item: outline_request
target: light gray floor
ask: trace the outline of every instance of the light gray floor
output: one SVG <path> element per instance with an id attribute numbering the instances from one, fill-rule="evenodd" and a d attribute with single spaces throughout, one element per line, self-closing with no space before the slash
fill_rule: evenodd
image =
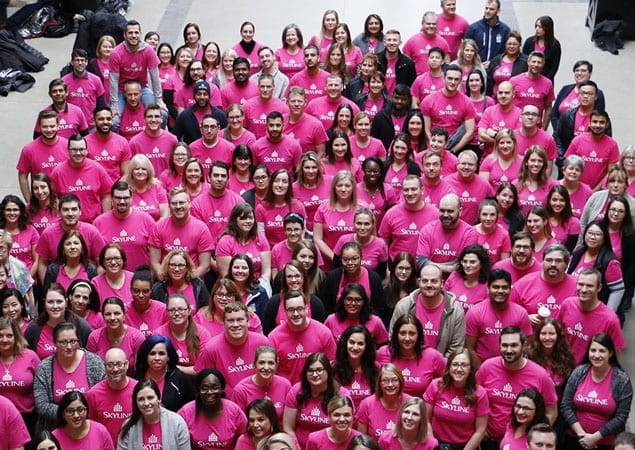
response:
<path id="1" fill-rule="evenodd" d="M 211 0 L 136 0 L 126 16 L 141 21 L 143 31 L 158 30 L 166 41 L 181 45 L 181 30 L 186 22 L 197 22 L 201 26 L 204 41 L 215 40 L 225 48 L 239 41 L 239 24 L 248 19 L 256 24 L 256 40 L 274 48 L 279 48 L 281 29 L 288 23 L 297 23 L 303 31 L 306 41 L 318 31 L 323 11 L 332 8 L 339 12 L 341 21 L 348 23 L 353 34 L 360 33 L 366 15 L 372 12 L 382 15 L 386 29 L 395 28 L 401 31 L 404 40 L 418 30 L 423 11 L 439 9 L 437 0 L 385 0 L 297 1 L 279 0 L 259 1 L 237 0 L 220 2 Z M 523 36 L 531 36 L 535 19 L 541 15 L 550 15 L 556 23 L 556 35 L 562 44 L 563 54 L 560 70 L 555 82 L 556 88 L 572 82 L 572 64 L 579 59 L 589 59 L 595 66 L 593 78 L 604 91 L 607 101 L 607 108 L 612 118 L 614 134 L 622 149 L 635 142 L 635 96 L 633 92 L 635 84 L 635 44 L 629 41 L 618 57 L 598 50 L 590 40 L 590 31 L 584 27 L 587 5 L 585 0 L 567 2 L 555 1 L 503 1 L 501 17 L 513 27 L 517 27 Z M 18 192 L 15 166 L 21 147 L 30 140 L 33 124 L 38 110 L 49 102 L 46 92 L 48 82 L 59 74 L 59 69 L 69 60 L 74 35 L 61 39 L 37 39 L 29 42 L 52 60 L 44 72 L 35 74 L 37 85 L 25 94 L 12 94 L 0 100 L 1 135 L 0 151 L 3 157 L 0 167 L 0 195 Z M 484 0 L 458 0 L 458 11 L 471 22 L 482 17 Z M 623 362 L 630 373 L 635 373 L 635 360 L 633 349 L 629 348 L 623 353 Z M 627 343 L 631 348 L 634 342 L 635 328 L 629 319 L 624 330 Z M 635 418 L 631 416 L 628 427 L 634 430 Z"/>

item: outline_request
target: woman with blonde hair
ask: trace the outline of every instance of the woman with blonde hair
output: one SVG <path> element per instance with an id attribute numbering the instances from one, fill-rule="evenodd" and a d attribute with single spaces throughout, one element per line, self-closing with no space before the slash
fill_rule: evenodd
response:
<path id="1" fill-rule="evenodd" d="M 156 176 L 154 168 L 148 157 L 142 154 L 137 154 L 130 160 L 123 178 L 132 189 L 132 208 L 148 213 L 156 220 L 168 216 L 169 211 L 167 194 L 160 181 Z"/>
<path id="2" fill-rule="evenodd" d="M 188 301 L 191 306 L 195 311 L 209 303 L 209 294 L 203 281 L 194 275 L 194 263 L 186 252 L 182 250 L 173 250 L 165 256 L 161 265 L 161 269 L 159 275 L 159 281 L 155 282 L 152 289 L 152 298 L 160 301 L 166 304 L 170 295 L 181 293 Z"/>
<path id="3" fill-rule="evenodd" d="M 405 402 L 400 409 L 394 430 L 383 433 L 379 440 L 379 444 L 383 450 L 401 450 L 405 449 L 422 450 L 431 450 L 437 447 L 438 443 L 437 439 L 432 434 L 432 430 L 428 430 L 427 422 L 425 418 L 425 404 L 421 398 L 413 397 Z"/>

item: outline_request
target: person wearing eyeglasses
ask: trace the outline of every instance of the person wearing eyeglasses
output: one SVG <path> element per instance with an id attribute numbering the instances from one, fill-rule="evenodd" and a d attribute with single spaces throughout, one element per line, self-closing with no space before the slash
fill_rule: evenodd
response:
<path id="1" fill-rule="evenodd" d="M 486 391 L 477 384 L 475 376 L 477 359 L 473 352 L 465 348 L 460 348 L 449 355 L 443 375 L 431 382 L 423 396 L 426 407 L 426 419 L 433 434 L 442 444 L 449 444 L 451 448 L 458 448 L 470 450 L 478 449 L 480 443 L 484 436 L 489 416 L 489 403 Z"/>
<path id="2" fill-rule="evenodd" d="M 65 393 L 71 391 L 86 392 L 106 377 L 104 363 L 98 355 L 80 348 L 80 342 L 76 325 L 71 322 L 59 322 L 53 330 L 53 342 L 56 348 L 55 353 L 41 361 L 36 371 L 33 388 L 36 409 L 39 415 L 38 426 L 42 429 L 52 429 L 59 412 L 59 405 Z"/>
<path id="3" fill-rule="evenodd" d="M 123 423 L 132 413 L 132 393 L 137 381 L 126 374 L 130 366 L 125 352 L 120 348 L 112 348 L 106 352 L 104 357 L 106 378 L 92 387 L 85 395 L 88 404 L 89 418 L 104 425 L 110 434 L 113 444 L 116 445 L 120 429 Z"/>
<path id="4" fill-rule="evenodd" d="M 201 350 L 211 338 L 210 333 L 203 327 L 194 322 L 192 315 L 192 307 L 186 297 L 181 293 L 174 293 L 169 296 L 167 302 L 167 310 L 169 321 L 156 329 L 156 333 L 168 337 L 174 346 L 179 356 L 178 368 L 187 375 L 194 377 L 196 373 L 193 368 Z"/>
<path id="5" fill-rule="evenodd" d="M 223 314 L 224 332 L 211 338 L 202 349 L 200 354 L 194 365 L 194 372 L 201 373 L 205 368 L 214 367 L 219 369 L 227 381 L 226 393 L 231 396 L 234 387 L 244 378 L 254 374 L 256 370 L 252 363 L 254 354 L 259 346 L 270 345 L 269 339 L 261 334 L 248 330 L 249 316 L 249 311 L 246 305 L 238 301 L 234 301 L 224 307 Z"/>
<path id="6" fill-rule="evenodd" d="M 510 422 L 508 423 L 504 438 L 501 442 L 501 448 L 512 450 L 525 450 L 527 447 L 527 435 L 529 430 L 535 425 L 542 423 L 547 423 L 547 418 L 545 412 L 545 404 L 542 395 L 534 388 L 524 389 L 518 393 L 512 410 Z"/>
<path id="7" fill-rule="evenodd" d="M 78 196 L 83 206 L 80 220 L 88 222 L 92 221 L 101 213 L 111 209 L 110 187 L 112 183 L 106 171 L 98 162 L 87 158 L 88 152 L 87 143 L 83 136 L 76 134 L 69 138 L 68 145 L 68 160 L 58 165 L 51 174 L 53 187 L 57 193 L 61 194 L 72 192 Z"/>
<path id="8" fill-rule="evenodd" d="M 115 448 L 107 429 L 101 424 L 88 418 L 88 403 L 83 393 L 79 391 L 69 391 L 61 398 L 59 408 L 57 412 L 57 427 L 51 433 L 58 439 L 61 448 L 72 450 L 79 450 L 87 448 L 99 448 L 105 450 L 114 450 Z"/>
<path id="9" fill-rule="evenodd" d="M 102 316 L 105 323 L 103 327 L 97 328 L 90 334 L 86 348 L 104 359 L 109 349 L 114 348 L 121 348 L 128 356 L 128 367 L 134 367 L 134 358 L 145 337 L 139 330 L 125 324 L 125 308 L 122 299 L 115 297 L 108 297 L 103 303 L 101 309 Z"/>
<path id="10" fill-rule="evenodd" d="M 167 303 L 170 295 L 178 293 L 182 294 L 187 300 L 190 306 L 195 311 L 209 303 L 209 294 L 202 279 L 196 276 L 195 267 L 189 255 L 183 250 L 176 249 L 169 252 L 163 260 L 159 274 L 159 281 L 153 284 L 152 294 L 152 298 L 162 302 Z"/>
<path id="11" fill-rule="evenodd" d="M 329 360 L 333 358 L 321 352 L 307 353 L 306 359 L 302 361 L 302 365 L 298 378 L 286 396 L 283 417 L 283 427 L 284 431 L 299 442 L 301 448 L 305 448 L 309 437 L 312 432 L 328 428 L 330 421 L 327 413 L 329 401 L 336 396 L 345 396 L 350 398 L 349 391 L 339 385 L 335 379 Z"/>
<path id="12" fill-rule="evenodd" d="M 202 163 L 206 173 L 208 173 L 212 165 L 212 161 L 221 161 L 228 165 L 231 165 L 232 159 L 232 154 L 236 144 L 227 140 L 222 136 L 221 129 L 221 119 L 216 115 L 212 113 L 204 115 L 199 124 L 201 137 L 190 143 L 191 158 L 198 158 Z"/>
<path id="13" fill-rule="evenodd" d="M 196 104 L 195 98 L 194 87 L 199 80 L 205 80 L 205 71 L 203 66 L 203 62 L 198 59 L 193 59 L 188 65 L 183 77 L 183 85 L 177 88 L 177 89 L 174 93 L 174 104 L 177 108 L 178 115 L 188 108 Z M 221 98 L 219 89 L 214 83 L 209 84 L 210 90 L 210 102 L 213 104 L 220 104 Z"/>

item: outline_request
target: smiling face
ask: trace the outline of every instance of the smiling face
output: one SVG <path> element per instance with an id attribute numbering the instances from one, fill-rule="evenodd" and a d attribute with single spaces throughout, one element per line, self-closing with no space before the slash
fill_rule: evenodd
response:
<path id="1" fill-rule="evenodd" d="M 289 189 L 290 183 L 289 174 L 286 172 L 281 172 L 276 175 L 271 184 L 271 188 L 273 193 L 275 197 L 282 198 L 286 195 Z"/>
<path id="2" fill-rule="evenodd" d="M 391 151 L 394 162 L 399 163 L 404 163 L 406 159 L 406 155 L 408 154 L 408 147 L 406 143 L 400 140 L 395 140 L 392 145 Z"/>
<path id="3" fill-rule="evenodd" d="M 508 188 L 504 188 L 496 195 L 496 199 L 499 205 L 500 209 L 504 212 L 508 210 L 514 203 L 516 197 L 515 196 L 512 190 Z"/>
<path id="4" fill-rule="evenodd" d="M 377 163 L 373 161 L 369 161 L 371 162 L 366 162 L 363 167 L 364 175 L 364 179 L 365 183 L 369 185 L 374 186 L 378 184 L 381 176 L 381 166 Z"/>
<path id="5" fill-rule="evenodd" d="M 9 317 L 13 320 L 20 321 L 22 320 L 22 313 L 23 309 L 21 304 L 18 299 L 14 296 L 9 296 L 3 300 L 2 305 L 2 315 Z"/>
<path id="6" fill-rule="evenodd" d="M 81 286 L 77 286 L 70 295 L 70 301 L 72 308 L 73 312 L 81 316 L 85 316 L 87 312 L 87 307 L 90 302 L 90 291 L 87 287 Z"/>
<path id="7" fill-rule="evenodd" d="M 268 417 L 264 414 L 254 409 L 250 409 L 248 416 L 248 429 L 252 434 L 256 440 L 258 440 L 270 435 L 272 431 L 272 425 Z"/>
<path id="8" fill-rule="evenodd" d="M 315 257 L 312 251 L 306 248 L 301 248 L 298 252 L 296 256 L 298 261 L 299 261 L 307 272 L 314 266 L 315 262 Z"/>
<path id="9" fill-rule="evenodd" d="M 398 340 L 399 346 L 402 352 L 407 354 L 408 353 L 414 352 L 415 347 L 418 337 L 417 327 L 413 324 L 403 324 L 398 331 Z"/>
<path id="10" fill-rule="evenodd" d="M 301 272 L 295 267 L 291 265 L 286 265 L 284 271 L 285 281 L 288 291 L 294 290 L 303 291 L 304 278 Z M 299 226 L 299 224 L 288 224 L 291 225 L 295 225 Z"/>
<path id="11" fill-rule="evenodd" d="M 511 284 L 504 279 L 498 279 L 488 284 L 488 291 L 491 302 L 493 306 L 501 307 L 507 304 L 510 295 L 511 289 Z"/>
<path id="12" fill-rule="evenodd" d="M 526 225 L 527 229 L 535 238 L 533 239 L 538 239 L 543 238 L 545 234 L 545 230 L 546 222 L 542 217 L 536 214 L 531 213 L 527 215 Z"/>
<path id="13" fill-rule="evenodd" d="M 136 397 L 136 404 L 144 420 L 149 421 L 154 421 L 160 415 L 160 400 L 154 390 L 149 387 L 145 387 L 139 390 Z"/>
<path id="14" fill-rule="evenodd" d="M 11 327 L 0 329 L 0 355 L 12 355 L 15 347 L 15 336 Z"/>
<path id="15" fill-rule="evenodd" d="M 167 269 L 167 273 L 169 278 L 172 283 L 181 282 L 185 279 L 188 265 L 186 259 L 182 255 L 178 254 L 174 254 L 168 262 Z"/>
<path id="16" fill-rule="evenodd" d="M 190 163 L 185 169 L 185 178 L 188 184 L 192 186 L 197 186 L 203 182 L 203 173 L 198 163 Z"/>
<path id="17" fill-rule="evenodd" d="M 404 431 L 409 432 L 415 432 L 419 427 L 422 420 L 423 420 L 419 406 L 415 405 L 410 405 L 402 411 L 400 418 L 402 426 Z"/>
<path id="18" fill-rule="evenodd" d="M 234 298 L 224 286 L 220 286 L 212 295 L 215 308 L 215 312 L 217 316 L 222 318 L 225 307 L 228 303 L 235 300 Z"/>
<path id="19" fill-rule="evenodd" d="M 262 380 L 272 380 L 277 370 L 278 365 L 275 354 L 270 352 L 262 352 L 257 358 L 255 365 L 256 375 Z"/>
<path id="20" fill-rule="evenodd" d="M 169 203 L 170 214 L 173 220 L 178 221 L 185 221 L 189 215 L 190 205 L 190 200 L 188 194 L 183 192 L 174 195 L 170 198 Z"/>
<path id="21" fill-rule="evenodd" d="M 412 116 L 408 122 L 407 131 L 411 136 L 416 137 L 420 136 L 423 130 L 424 125 L 421 117 L 417 116 Z"/>
<path id="22" fill-rule="evenodd" d="M 241 311 L 228 312 L 224 313 L 224 327 L 226 336 L 230 342 L 243 341 L 247 334 L 248 322 L 248 316 L 245 311 L 239 310 Z"/>
<path id="23" fill-rule="evenodd" d="M 387 369 L 388 370 L 383 370 L 379 380 L 382 394 L 384 396 L 394 396 L 398 395 L 402 388 L 401 383 L 397 375 L 393 370 Z"/>
<path id="24" fill-rule="evenodd" d="M 464 385 L 471 371 L 471 365 L 470 360 L 468 354 L 464 352 L 455 356 L 451 363 L 449 372 L 453 382 L 459 385 Z"/>
<path id="25" fill-rule="evenodd" d="M 70 402 L 64 411 L 64 417 L 67 423 L 66 428 L 77 431 L 83 427 L 87 418 L 88 408 L 79 400 L 75 400 Z"/>
<path id="26" fill-rule="evenodd" d="M 307 315 L 306 306 L 303 298 L 299 296 L 294 297 L 287 297 L 284 302 L 285 312 L 288 322 L 289 327 L 292 329 L 303 329 L 307 323 Z"/>
<path id="27" fill-rule="evenodd" d="M 597 250 L 601 248 L 604 242 L 605 237 L 603 231 L 599 226 L 594 224 L 587 227 L 584 236 L 584 241 L 588 249 Z"/>
<path id="28" fill-rule="evenodd" d="M 103 317 L 107 327 L 112 330 L 117 330 L 123 327 L 124 323 L 124 312 L 122 308 L 118 305 L 114 304 L 109 304 L 104 307 L 103 313 Z"/>
<path id="29" fill-rule="evenodd" d="M 330 421 L 333 428 L 339 432 L 345 432 L 351 429 L 353 421 L 353 409 L 349 406 L 343 406 L 336 409 L 329 414 Z"/>
<path id="30" fill-rule="evenodd" d="M 593 341 L 589 347 L 588 353 L 588 357 L 592 367 L 601 369 L 605 369 L 609 367 L 610 363 L 610 359 L 614 354 L 608 348 L 597 342 Z"/>
<path id="31" fill-rule="evenodd" d="M 254 37 L 255 32 L 254 27 L 250 24 L 246 24 L 241 28 L 240 33 L 243 40 L 243 41 L 248 42 L 247 43 L 252 41 Z"/>
<path id="32" fill-rule="evenodd" d="M 318 388 L 325 386 L 328 379 L 328 374 L 325 368 L 321 362 L 317 361 L 309 366 L 305 374 L 306 378 L 309 383 L 311 387 Z"/>
<path id="33" fill-rule="evenodd" d="M 79 341 L 77 336 L 77 332 L 73 329 L 66 329 L 58 332 L 55 338 L 56 354 L 58 358 L 63 358 L 67 361 L 74 358 L 79 347 Z"/>
<path id="34" fill-rule="evenodd" d="M 513 411 L 515 415 L 516 419 L 520 425 L 528 425 L 533 420 L 535 416 L 536 406 L 535 402 L 531 399 L 527 397 L 517 397 L 516 401 L 514 405 Z"/>
<path id="35" fill-rule="evenodd" d="M 472 253 L 466 253 L 460 261 L 460 263 L 467 278 L 470 279 L 478 277 L 481 269 L 481 265 L 480 260 L 476 254 Z"/>
<path id="36" fill-rule="evenodd" d="M 544 350 L 551 351 L 555 346 L 558 338 L 557 331 L 554 325 L 550 324 L 546 324 L 541 328 L 539 335 L 539 341 Z"/>
<path id="37" fill-rule="evenodd" d="M 249 267 L 246 261 L 242 259 L 236 259 L 230 268 L 233 281 L 240 283 L 246 282 L 249 276 Z"/>
<path id="38" fill-rule="evenodd" d="M 346 345 L 348 357 L 352 360 L 356 360 L 359 361 L 364 353 L 366 348 L 366 341 L 365 337 L 363 333 L 352 333 L 348 339 Z"/>
<path id="39" fill-rule="evenodd" d="M 187 300 L 178 296 L 174 296 L 168 298 L 167 310 L 170 324 L 176 327 L 186 326 L 190 319 L 191 313 L 191 306 Z"/>
<path id="40" fill-rule="evenodd" d="M 523 346 L 519 334 L 505 334 L 500 336 L 500 352 L 502 357 L 505 364 L 512 364 L 518 361 L 522 358 Z"/>

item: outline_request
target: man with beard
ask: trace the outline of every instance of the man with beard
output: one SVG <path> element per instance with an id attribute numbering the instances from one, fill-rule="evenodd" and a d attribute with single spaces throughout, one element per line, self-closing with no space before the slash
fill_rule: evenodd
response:
<path id="1" fill-rule="evenodd" d="M 310 44 L 304 47 L 303 53 L 304 55 L 305 68 L 293 76 L 289 83 L 289 88 L 296 86 L 303 88 L 305 92 L 305 99 L 307 103 L 314 99 L 325 95 L 326 80 L 329 73 L 319 67 L 319 50 L 317 46 Z M 289 93 L 287 90 L 286 97 L 289 98 Z"/>
<path id="2" fill-rule="evenodd" d="M 428 264 L 421 269 L 418 280 L 419 289 L 414 290 L 410 295 L 400 301 L 396 306 L 390 322 L 389 335 L 392 335 L 394 323 L 404 314 L 414 314 L 424 326 L 424 345 L 433 347 L 446 356 L 463 347 L 465 338 L 465 325 L 463 307 L 456 300 L 456 296 L 452 293 L 442 289 L 443 283 L 442 273 L 439 267 L 434 264 Z"/>
<path id="3" fill-rule="evenodd" d="M 201 137 L 190 144 L 191 157 L 199 159 L 203 167 L 205 172 L 209 172 L 214 161 L 222 161 L 231 166 L 232 159 L 232 155 L 235 145 L 220 136 L 220 124 L 217 116 L 208 113 L 202 120 L 200 125 Z"/>
<path id="4" fill-rule="evenodd" d="M 178 139 L 189 144 L 201 137 L 200 125 L 203 117 L 210 114 L 214 115 L 219 122 L 220 128 L 225 128 L 228 124 L 227 118 L 224 112 L 220 108 L 210 104 L 210 87 L 206 80 L 198 80 L 194 85 L 193 92 L 195 103 L 181 112 L 178 116 L 175 123 L 174 131 Z"/>
<path id="5" fill-rule="evenodd" d="M 138 381 L 126 375 L 129 365 L 125 352 L 119 348 L 112 348 L 106 352 L 104 359 L 106 378 L 92 387 L 85 395 L 89 406 L 89 418 L 105 425 L 113 440 L 113 444 L 116 446 L 121 425 L 132 413 L 132 392 Z"/>
<path id="6" fill-rule="evenodd" d="M 125 172 L 128 163 L 132 156 L 128 141 L 118 134 L 113 132 L 113 117 L 111 109 L 106 106 L 98 106 L 94 111 L 93 118 L 96 130 L 85 137 L 88 148 L 88 158 L 97 161 L 106 171 L 113 183 L 120 179 Z"/>
<path id="7" fill-rule="evenodd" d="M 602 189 L 602 184 L 606 177 L 610 166 L 619 162 L 620 156 L 618 142 L 606 133 L 610 126 L 610 119 L 606 111 L 602 111 L 594 110 L 591 114 L 589 126 L 589 131 L 577 136 L 573 139 L 564 156 L 576 155 L 582 158 L 585 164 L 583 173 L 580 177 L 580 181 L 587 184 L 595 191 Z"/>
<path id="8" fill-rule="evenodd" d="M 475 125 L 475 111 L 471 101 L 461 90 L 462 71 L 458 65 L 453 64 L 446 67 L 444 74 L 444 88 L 427 96 L 421 103 L 420 108 L 424 116 L 424 126 L 427 140 L 431 140 L 431 129 L 438 126 L 446 128 L 450 136 L 448 148 L 456 154 L 473 140 Z"/>
<path id="9" fill-rule="evenodd" d="M 21 151 L 19 157 L 16 167 L 18 175 L 20 190 L 26 203 L 30 202 L 31 198 L 30 181 L 29 177 L 39 173 L 44 173 L 50 176 L 54 168 L 62 162 L 68 160 L 67 139 L 58 135 L 58 114 L 54 111 L 41 111 L 38 115 L 38 121 L 41 131 L 41 135 L 24 146 Z"/>
<path id="10" fill-rule="evenodd" d="M 192 215 L 204 223 L 213 239 L 212 246 L 214 250 L 217 242 L 227 226 L 229 216 L 233 208 L 236 204 L 245 202 L 240 195 L 227 189 L 229 177 L 229 166 L 225 163 L 221 161 L 215 161 L 212 165 L 209 172 L 210 188 L 208 192 L 200 195 L 193 201 L 191 211 Z M 216 258 L 212 258 L 210 267 L 215 272 L 217 272 Z"/>
<path id="11" fill-rule="evenodd" d="M 352 109 L 352 117 L 360 112 L 359 107 L 353 102 L 342 95 L 344 86 L 341 76 L 337 74 L 330 74 L 327 78 L 325 86 L 326 95 L 314 99 L 309 102 L 306 108 L 306 113 L 315 117 L 320 120 L 325 129 L 331 126 L 335 118 L 335 114 L 338 107 L 343 104 L 348 104 Z"/>
<path id="12" fill-rule="evenodd" d="M 480 142 L 485 143 L 484 152 L 486 155 L 491 153 L 494 147 L 495 138 L 499 131 L 505 128 L 514 129 L 518 127 L 520 120 L 521 109 L 514 104 L 515 89 L 513 84 L 508 81 L 500 82 L 496 95 L 497 103 L 486 108 L 478 124 L 478 137 Z"/>
<path id="13" fill-rule="evenodd" d="M 527 311 L 531 321 L 535 326 L 541 319 L 539 310 L 546 307 L 552 316 L 557 316 L 563 301 L 576 293 L 576 278 L 567 274 L 565 271 L 569 261 L 570 254 L 566 247 L 560 244 L 551 244 L 543 251 L 542 271 L 531 273 L 514 283 L 511 300 L 523 306 Z M 543 315 L 547 312 L 543 310 Z"/>
<path id="14" fill-rule="evenodd" d="M 410 87 L 416 78 L 417 74 L 414 62 L 407 56 L 400 51 L 399 47 L 401 43 L 401 36 L 399 31 L 392 29 L 385 32 L 383 44 L 384 42 L 385 49 L 377 54 L 378 60 L 378 70 L 385 74 L 385 85 L 386 93 L 391 96 L 393 95 L 397 85 L 402 84 Z"/>
<path id="15" fill-rule="evenodd" d="M 223 110 L 226 110 L 228 106 L 233 103 L 243 105 L 251 98 L 258 96 L 258 87 L 255 81 L 250 80 L 250 61 L 242 57 L 237 57 L 233 63 L 233 73 L 234 79 L 226 84 L 221 88 L 221 101 Z"/>
<path id="16" fill-rule="evenodd" d="M 502 329 L 509 326 L 515 326 L 522 330 L 526 337 L 533 335 L 533 330 L 526 311 L 522 306 L 509 301 L 511 290 L 511 277 L 508 271 L 500 269 L 492 269 L 488 279 L 488 288 L 489 300 L 483 301 L 474 305 L 465 315 L 465 325 L 466 329 L 465 346 L 474 351 L 481 362 L 497 355 L 496 344 Z"/>
<path id="17" fill-rule="evenodd" d="M 380 140 L 388 152 L 393 139 L 400 132 L 404 130 L 405 119 L 410 111 L 411 99 L 411 94 L 409 86 L 405 84 L 398 84 L 395 88 L 390 102 L 376 115 L 372 122 L 371 129 L 371 136 Z"/>
<path id="18" fill-rule="evenodd" d="M 219 369 L 226 379 L 226 387 L 225 392 L 230 398 L 234 386 L 243 379 L 254 374 L 256 369 L 253 364 L 254 355 L 259 346 L 270 346 L 269 340 L 260 333 L 248 331 L 249 311 L 246 305 L 240 302 L 233 302 L 226 305 L 223 312 L 224 333 L 214 337 L 207 342 L 196 361 L 194 368 L 195 372 L 200 372 L 207 367 L 215 367 Z"/>
<path id="19" fill-rule="evenodd" d="M 478 235 L 474 227 L 460 219 L 461 211 L 461 205 L 458 195 L 451 193 L 442 198 L 439 205 L 439 219 L 426 224 L 420 231 L 417 249 L 417 265 L 421 267 L 431 262 L 437 264 L 446 275 L 456 270 L 458 257 L 462 249 L 469 245 L 477 243 Z"/>
<path id="20" fill-rule="evenodd" d="M 100 232 L 107 243 L 118 243 L 126 254 L 126 266 L 134 269 L 141 265 L 148 264 L 149 260 L 148 238 L 154 226 L 154 221 L 149 214 L 132 208 L 132 190 L 126 181 L 118 181 L 111 187 L 112 210 L 102 214 L 95 219 L 94 225 Z"/>
<path id="21" fill-rule="evenodd" d="M 549 126 L 553 102 L 555 97 L 552 81 L 541 73 L 545 63 L 545 54 L 539 51 L 534 51 L 529 54 L 528 61 L 528 68 L 527 72 L 512 77 L 510 81 L 514 86 L 516 93 L 514 100 L 515 105 L 521 108 L 527 105 L 535 105 L 539 110 L 541 119 L 542 128 L 546 130 Z"/>
<path id="22" fill-rule="evenodd" d="M 475 224 L 477 220 L 479 204 L 487 197 L 495 196 L 491 184 L 476 172 L 478 168 L 478 157 L 474 151 L 469 149 L 461 152 L 458 157 L 457 168 L 457 172 L 448 176 L 446 180 L 452 188 L 454 192 L 459 193 L 461 204 L 461 219 L 470 224 Z"/>
<path id="23" fill-rule="evenodd" d="M 252 147 L 254 166 L 260 163 L 265 165 L 271 173 L 279 169 L 285 169 L 292 175 L 299 162 L 302 153 L 302 149 L 296 140 L 291 138 L 283 133 L 284 121 L 281 113 L 275 111 L 268 114 L 266 119 L 267 135 L 257 140 Z"/>
<path id="24" fill-rule="evenodd" d="M 487 436 L 481 443 L 481 448 L 488 450 L 498 450 L 517 395 L 522 389 L 533 388 L 542 394 L 546 408 L 546 416 L 552 424 L 557 416 L 557 396 L 553 382 L 544 368 L 523 356 L 526 340 L 525 336 L 521 329 L 515 326 L 508 326 L 501 330 L 499 340 L 500 357 L 493 357 L 483 362 L 476 374 L 477 381 L 487 392 L 490 409 L 490 417 L 487 428 Z"/>
<path id="25" fill-rule="evenodd" d="M 301 86 L 293 86 L 288 90 L 287 100 L 287 104 L 289 108 L 289 113 L 285 120 L 284 133 L 297 141 L 300 145 L 304 153 L 313 151 L 321 157 L 325 156 L 325 144 L 328 140 L 328 136 L 322 123 L 314 117 L 305 113 L 306 104 L 306 92 Z"/>
<path id="26" fill-rule="evenodd" d="M 519 280 L 524 276 L 534 272 L 538 272 L 542 269 L 540 263 L 534 259 L 533 252 L 535 248 L 535 244 L 531 235 L 526 231 L 522 231 L 514 234 L 511 239 L 512 250 L 509 258 L 497 262 L 494 266 L 495 269 L 503 269 L 510 273 L 513 284 Z"/>
<path id="27" fill-rule="evenodd" d="M 54 191 L 60 195 L 74 192 L 83 204 L 82 213 L 80 219 L 86 222 L 91 222 L 101 213 L 107 211 L 111 208 L 110 190 L 111 181 L 105 170 L 99 163 L 87 158 L 88 151 L 87 144 L 83 137 L 78 134 L 69 138 L 68 145 L 69 159 L 56 167 L 51 174 L 51 180 Z"/>
<path id="28" fill-rule="evenodd" d="M 148 157 L 153 167 L 157 177 L 168 168 L 168 162 L 171 151 L 178 140 L 173 134 L 161 128 L 162 122 L 161 111 L 159 105 L 155 104 L 150 104 L 145 108 L 144 115 L 144 119 L 145 125 L 143 131 L 139 133 L 130 139 L 130 149 L 132 154 L 142 154 Z"/>
<path id="29" fill-rule="evenodd" d="M 211 251 L 214 247 L 213 240 L 205 223 L 197 219 L 190 214 L 190 196 L 180 187 L 172 189 L 169 194 L 169 201 L 170 215 L 159 220 L 155 225 L 149 237 L 151 267 L 156 274 L 160 273 L 162 260 L 171 250 L 178 249 L 185 251 L 193 262 L 195 269 L 192 276 L 202 278 L 208 271 L 210 267 Z"/>
<path id="30" fill-rule="evenodd" d="M 88 59 L 88 53 L 83 49 L 77 48 L 73 50 L 71 57 L 71 63 L 72 71 L 60 79 L 66 83 L 68 90 L 68 102 L 79 107 L 89 122 L 89 127 L 95 127 L 93 112 L 96 107 L 105 106 L 105 94 L 102 80 L 96 75 L 87 71 Z"/>
<path id="31" fill-rule="evenodd" d="M 399 252 L 405 251 L 411 253 L 415 258 L 415 250 L 419 237 L 419 233 L 424 225 L 438 218 L 438 209 L 428 204 L 422 199 L 423 193 L 421 179 L 415 175 L 407 175 L 402 184 L 402 194 L 403 200 L 388 210 L 380 224 L 379 234 L 385 241 L 389 250 L 389 256 L 392 261 Z"/>

